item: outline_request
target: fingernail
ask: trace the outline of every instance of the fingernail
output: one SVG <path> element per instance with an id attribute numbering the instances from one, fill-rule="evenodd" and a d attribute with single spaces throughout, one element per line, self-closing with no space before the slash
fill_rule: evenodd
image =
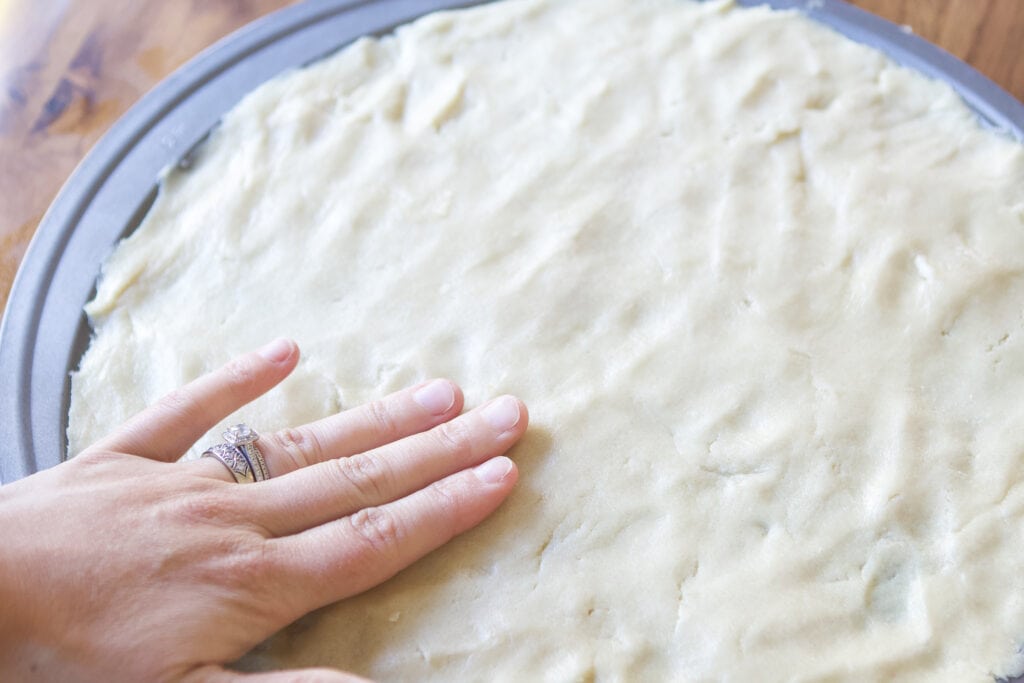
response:
<path id="1" fill-rule="evenodd" d="M 434 380 L 416 391 L 413 396 L 414 400 L 422 407 L 434 416 L 441 415 L 448 411 L 455 403 L 455 394 L 451 383 L 445 380 Z"/>
<path id="2" fill-rule="evenodd" d="M 483 408 L 482 414 L 484 418 L 492 427 L 500 432 L 504 432 L 513 428 L 518 422 L 520 418 L 520 409 L 518 401 L 511 396 L 504 396 L 494 400 Z"/>
<path id="3" fill-rule="evenodd" d="M 485 483 L 492 484 L 498 483 L 505 478 L 512 469 L 513 465 L 512 461 L 508 457 L 500 456 L 487 461 L 475 467 L 474 471 L 477 477 Z"/>
<path id="4" fill-rule="evenodd" d="M 261 348 L 257 352 L 261 357 L 273 363 L 280 363 L 289 357 L 292 351 L 292 344 L 290 340 L 283 338 L 279 338 Z"/>

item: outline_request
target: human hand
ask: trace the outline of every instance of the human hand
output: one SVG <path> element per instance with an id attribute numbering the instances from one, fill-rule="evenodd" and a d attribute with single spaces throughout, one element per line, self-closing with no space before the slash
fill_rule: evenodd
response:
<path id="1" fill-rule="evenodd" d="M 175 462 L 200 437 L 234 411 L 272 388 L 291 372 L 299 357 L 294 343 L 280 339 L 170 394 L 70 461 L 0 488 L 0 680 L 133 681 L 233 680 L 243 675 L 222 668 L 271 634 L 311 610 L 369 589 L 487 517 L 507 496 L 518 477 L 514 463 L 501 455 L 523 435 L 529 418 L 519 399 L 502 397 L 460 416 L 464 399 L 458 387 L 446 380 L 434 380 L 308 425 L 263 436 L 259 442 L 272 479 L 251 485 L 237 485 L 226 467 L 214 458 Z M 359 680 L 341 672 L 311 670 L 247 675 L 244 681 Z"/>

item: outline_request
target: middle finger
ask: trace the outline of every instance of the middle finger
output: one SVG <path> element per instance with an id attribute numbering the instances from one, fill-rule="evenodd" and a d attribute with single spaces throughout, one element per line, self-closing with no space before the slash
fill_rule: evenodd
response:
<path id="1" fill-rule="evenodd" d="M 240 489 L 241 493 L 252 492 L 248 505 L 255 520 L 261 520 L 270 533 L 279 536 L 298 532 L 352 513 L 365 507 L 381 505 L 405 496 L 451 474 L 478 464 L 507 451 L 525 432 L 528 420 L 527 408 L 514 396 L 502 396 L 437 427 L 367 452 L 310 466 L 251 489 Z"/>

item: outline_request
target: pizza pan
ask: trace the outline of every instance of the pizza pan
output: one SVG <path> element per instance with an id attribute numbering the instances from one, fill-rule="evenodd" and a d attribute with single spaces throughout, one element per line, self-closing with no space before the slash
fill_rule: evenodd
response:
<path id="1" fill-rule="evenodd" d="M 105 135 L 74 172 L 42 220 L 14 282 L 0 332 L 0 482 L 9 482 L 56 464 L 65 457 L 70 378 L 88 344 L 90 328 L 81 308 L 93 296 L 101 265 L 118 241 L 137 226 L 156 197 L 161 172 L 177 164 L 188 164 L 189 155 L 228 110 L 257 85 L 289 69 L 302 66 L 331 53 L 360 36 L 386 33 L 399 25 L 431 11 L 481 4 L 476 0 L 309 0 L 258 20 L 211 47 L 170 76 L 137 103 Z M 836 0 L 738 0 L 743 5 L 767 4 L 780 9 L 794 8 L 857 41 L 879 48 L 897 62 L 952 85 L 985 124 L 1024 141 L 1024 106 L 969 66 L 899 26 Z"/>

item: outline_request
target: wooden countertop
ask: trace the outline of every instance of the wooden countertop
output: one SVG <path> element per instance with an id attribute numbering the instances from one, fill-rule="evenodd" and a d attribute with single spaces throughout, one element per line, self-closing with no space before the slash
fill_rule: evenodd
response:
<path id="1" fill-rule="evenodd" d="M 41 218 L 69 174 L 97 140 L 124 111 L 156 83 L 196 53 L 247 22 L 296 0 L 204 0 L 200 2 L 170 2 L 155 0 L 0 0 L 0 145 L 0 311 L 5 306 L 15 271 Z M 910 27 L 920 35 L 962 58 L 1024 102 L 1024 63 L 1019 46 L 1024 45 L 1024 0 L 854 0 L 854 4 Z"/>

